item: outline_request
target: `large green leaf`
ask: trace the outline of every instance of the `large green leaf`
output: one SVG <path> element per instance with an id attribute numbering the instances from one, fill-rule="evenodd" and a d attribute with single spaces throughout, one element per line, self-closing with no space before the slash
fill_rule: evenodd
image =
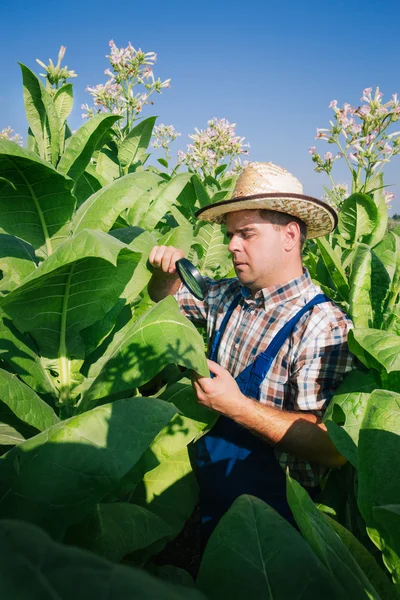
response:
<path id="1" fill-rule="evenodd" d="M 198 485 L 191 466 L 187 447 L 178 452 L 168 456 L 155 468 L 146 472 L 142 480 L 129 496 L 129 501 L 146 508 L 163 520 L 168 529 L 168 533 L 164 536 L 164 542 L 175 537 L 181 530 L 193 511 L 198 498 Z M 138 464 L 142 469 L 144 464 Z M 157 551 L 161 549 L 159 544 Z"/>
<path id="2" fill-rule="evenodd" d="M 96 170 L 100 175 L 103 178 L 109 183 L 121 176 L 120 175 L 120 166 L 118 158 L 118 150 L 114 141 L 107 141 L 98 153 L 96 160 Z"/>
<path id="3" fill-rule="evenodd" d="M 218 414 L 202 405 L 198 402 L 191 384 L 191 380 L 185 377 L 170 385 L 157 396 L 171 403 L 179 410 L 181 416 L 188 418 L 191 422 L 196 424 L 194 432 L 195 433 L 194 440 L 198 438 L 200 432 L 211 427 L 216 421 Z M 190 433 L 190 426 L 187 432 Z"/>
<path id="4" fill-rule="evenodd" d="M 116 503 L 99 503 L 84 521 L 74 526 L 68 531 L 66 539 L 67 543 L 85 548 L 113 561 L 118 562 L 128 553 L 144 549 L 170 534 L 170 529 L 164 521 L 152 512 L 143 507 L 128 503 L 120 502 Z"/>
<path id="5" fill-rule="evenodd" d="M 197 175 L 193 175 L 191 179 L 195 192 L 198 201 L 199 207 L 203 207 L 207 206 L 211 204 L 211 200 L 206 188 L 200 179 Z"/>
<path id="6" fill-rule="evenodd" d="M 168 211 L 171 205 L 176 203 L 177 198 L 189 181 L 191 177 L 191 173 L 181 173 L 172 178 L 165 186 L 161 188 L 160 193 L 150 206 L 147 213 L 138 224 L 145 229 L 152 231 Z"/>
<path id="7" fill-rule="evenodd" d="M 54 97 L 54 102 L 57 113 L 59 118 L 60 128 L 62 128 L 66 120 L 70 114 L 72 110 L 73 106 L 73 84 L 65 84 L 58 89 Z"/>
<path id="8" fill-rule="evenodd" d="M 1 226 L 2 232 L 19 237 L 31 244 L 38 253 L 45 256 L 51 254 L 57 246 L 65 240 L 68 233 L 61 228 L 70 221 L 75 205 L 75 199 L 71 192 L 73 181 L 57 172 L 50 164 L 43 161 L 34 153 L 22 148 L 15 143 L 0 139 L 0 172 L 15 184 L 16 190 L 9 186 L 0 186 L 0 200 Z"/>
<path id="9" fill-rule="evenodd" d="M 2 584 L 2 600 L 32 600 L 33 598 L 43 600 L 172 600 L 207 600 L 199 591 L 181 586 L 174 586 L 150 575 L 142 569 L 117 565 L 86 551 L 54 542 L 40 529 L 29 524 L 4 519 L 0 525 L 0 552 L 3 558 L 0 564 L 0 576 Z"/>
<path id="10" fill-rule="evenodd" d="M 18 379 L 16 375 L 2 369 L 0 369 L 0 401 L 6 404 L 19 419 L 40 431 L 42 431 L 57 423 L 59 420 L 51 407 L 46 403 L 29 387 Z"/>
<path id="11" fill-rule="evenodd" d="M 28 425 L 16 417 L 9 407 L 5 404 L 0 402 L 0 445 L 5 446 L 14 446 L 22 442 L 26 439 L 35 435 L 39 432 L 36 429 Z"/>
<path id="12" fill-rule="evenodd" d="M 143 120 L 131 130 L 119 146 L 118 149 L 118 155 L 121 166 L 127 168 L 131 166 L 132 164 L 143 160 L 152 135 L 153 128 L 157 117 L 150 117 Z"/>
<path id="13" fill-rule="evenodd" d="M 316 240 L 322 259 L 335 285 L 338 292 L 343 300 L 347 301 L 349 296 L 349 287 L 346 275 L 338 255 L 326 238 L 321 237 Z"/>
<path id="14" fill-rule="evenodd" d="M 59 152 L 59 140 L 60 124 L 54 103 L 49 93 L 35 74 L 27 67 L 19 62 L 22 71 L 23 83 L 24 105 L 27 118 L 30 128 L 34 135 L 38 146 L 41 158 L 50 162 L 54 165 L 57 163 Z"/>
<path id="15" fill-rule="evenodd" d="M 132 208 L 126 210 L 123 215 L 126 222 L 132 227 L 139 226 L 145 216 L 149 210 L 149 208 L 153 201 L 160 195 L 162 188 L 166 185 L 164 180 L 155 173 L 150 171 L 146 171 L 147 174 L 152 176 L 152 185 L 147 189 L 143 189 L 141 196 L 138 197 Z"/>
<path id="16" fill-rule="evenodd" d="M 346 600 L 351 598 L 315 555 L 300 534 L 276 512 L 262 501 L 251 496 L 241 496 L 223 517 L 211 537 L 205 550 L 196 584 L 207 596 L 210 600 L 219 600 L 224 597 L 233 600 L 247 600 L 251 597 L 269 600 L 300 600 L 306 598 L 310 600 L 331 599 Z"/>
<path id="17" fill-rule="evenodd" d="M 11 369 L 13 373 L 17 374 L 24 382 L 39 394 L 50 394 L 56 397 L 56 391 L 49 375 L 41 361 L 41 359 L 29 337 L 20 333 L 9 319 L 0 319 L 0 344 L 1 360 L 5 362 Z"/>
<path id="18" fill-rule="evenodd" d="M 350 331 L 349 336 L 349 348 L 367 367 L 371 368 L 382 365 L 387 372 L 400 371 L 400 337 L 394 334 L 385 331 L 374 329 L 363 328 Z"/>
<path id="19" fill-rule="evenodd" d="M 94 116 L 90 119 L 72 135 L 64 152 L 58 164 L 58 171 L 70 177 L 75 181 L 78 181 L 79 177 L 83 174 L 96 148 L 103 136 L 114 124 L 121 117 L 116 115 L 102 114 Z"/>
<path id="20" fill-rule="evenodd" d="M 389 580 L 386 573 L 382 569 L 371 554 L 360 542 L 353 534 L 337 521 L 325 514 L 321 513 L 328 526 L 338 535 L 349 551 L 352 556 L 357 562 L 379 595 L 384 600 L 399 600 L 399 595 L 395 588 Z"/>
<path id="21" fill-rule="evenodd" d="M 350 315 L 355 327 L 360 328 L 373 327 L 373 315 L 371 303 L 371 265 L 372 257 L 370 248 L 364 244 L 358 244 L 352 263 L 351 274 L 349 280 L 349 293 Z"/>
<path id="22" fill-rule="evenodd" d="M 370 181 L 366 191 L 373 196 L 374 201 L 377 208 L 377 216 L 375 225 L 371 233 L 366 236 L 366 237 L 362 240 L 372 248 L 381 242 L 387 231 L 388 219 L 388 207 L 385 200 L 384 191 L 383 173 L 381 173 L 372 180 Z"/>
<path id="23" fill-rule="evenodd" d="M 383 528 L 383 536 L 385 543 L 384 561 L 393 578 L 393 581 L 396 583 L 398 592 L 397 599 L 400 595 L 400 504 L 393 504 L 384 506 L 374 507 L 373 512 L 374 517 L 379 524 L 381 529 Z"/>
<path id="24" fill-rule="evenodd" d="M 102 188 L 86 200 L 80 207 L 74 216 L 71 226 L 71 230 L 76 234 L 84 229 L 95 229 L 108 232 L 122 211 L 133 206 L 141 197 L 146 192 L 148 192 L 158 185 L 158 178 L 151 173 L 143 172 L 138 172 L 122 177 Z"/>
<path id="25" fill-rule="evenodd" d="M 178 196 L 176 200 L 176 205 L 173 205 L 170 209 L 171 213 L 178 222 L 184 218 L 188 220 L 192 219 L 193 222 L 197 222 L 197 219 L 195 215 L 196 210 L 200 207 L 192 181 L 186 185 Z"/>
<path id="26" fill-rule="evenodd" d="M 86 353 L 84 353 L 88 356 L 102 343 L 115 327 L 116 321 L 122 311 L 125 316 L 125 322 L 128 322 L 132 317 L 132 312 L 129 306 L 126 306 L 125 299 L 120 298 L 114 306 L 106 314 L 102 319 L 97 321 L 90 326 L 81 331 L 81 335 L 84 341 Z"/>
<path id="27" fill-rule="evenodd" d="M 26 146 L 27 150 L 31 151 L 40 156 L 39 148 L 36 139 L 33 134 L 29 126 L 27 134 Z"/>
<path id="28" fill-rule="evenodd" d="M 0 460 L 0 508 L 3 518 L 17 518 L 34 522 L 56 535 L 62 534 L 66 527 L 84 519 L 100 500 L 115 488 L 126 473 L 131 470 L 157 434 L 170 420 L 176 411 L 171 405 L 160 400 L 136 397 L 116 401 L 61 422 L 14 448 Z"/>
<path id="29" fill-rule="evenodd" d="M 310 545 L 315 554 L 334 578 L 346 591 L 346 595 L 353 600 L 380 599 L 378 594 L 346 546 L 330 527 L 305 490 L 299 483 L 287 476 L 287 495 L 289 504 L 301 533 Z"/>
<path id="30" fill-rule="evenodd" d="M 110 234 L 125 243 L 133 252 L 142 254 L 133 276 L 124 291 L 123 296 L 128 303 L 132 303 L 144 289 L 150 280 L 152 273 L 149 267 L 148 257 L 153 246 L 157 244 L 157 239 L 150 233 L 138 227 L 132 227 L 128 228 L 124 228 L 111 231 Z"/>
<path id="31" fill-rule="evenodd" d="M 141 256 L 131 251 L 123 244 L 108 234 L 98 231 L 83 230 L 63 244 L 26 279 L 24 284 L 0 300 L 0 305 L 21 332 L 28 332 L 34 337 L 43 353 L 49 358 L 62 357 L 65 353 L 83 358 L 77 335 L 82 330 L 102 318 L 114 306 L 130 280 Z M 25 310 L 29 305 L 29 312 Z"/>
<path id="32" fill-rule="evenodd" d="M 188 223 L 183 225 L 173 228 L 167 233 L 163 236 L 157 241 L 157 245 L 173 246 L 182 250 L 187 257 L 192 243 L 193 235 L 193 227 Z"/>
<path id="33" fill-rule="evenodd" d="M 374 515 L 374 507 L 398 503 L 400 496 L 400 467 L 398 458 L 400 450 L 400 394 L 384 390 L 375 390 L 370 396 L 360 430 L 358 450 L 359 467 L 358 472 L 358 505 L 362 515 L 365 520 L 371 537 L 378 547 L 384 550 L 384 544 L 380 538 L 385 537 L 382 533 L 380 525 Z"/>
<path id="34" fill-rule="evenodd" d="M 0 287 L 0 293 L 6 293 L 19 285 L 31 272 L 35 270 L 37 260 L 32 246 L 20 238 L 6 234 L 0 234 L 0 270 L 1 274 Z"/>
<path id="35" fill-rule="evenodd" d="M 219 276 L 224 276 L 232 267 L 232 263 L 231 256 L 227 248 L 229 241 L 225 234 L 223 226 L 211 223 L 200 223 L 195 231 L 194 245 L 198 244 L 202 249 L 196 265 L 203 275 L 214 276 L 217 272 Z"/>
<path id="36" fill-rule="evenodd" d="M 142 484 L 140 497 L 135 489 L 136 499 L 142 503 L 148 496 L 147 490 L 155 480 L 153 470 L 167 460 L 169 464 L 155 473 L 167 484 L 169 479 L 178 468 L 182 478 L 192 472 L 185 451 L 190 442 L 197 440 L 205 429 L 209 429 L 215 422 L 218 416 L 215 412 L 205 408 L 198 403 L 190 382 L 186 377 L 169 387 L 157 396 L 171 403 L 180 411 L 171 420 L 165 428 L 159 432 L 148 449 L 134 468 L 124 479 L 121 483 L 121 495 L 131 491 L 138 482 L 142 480 L 146 473 L 152 472 Z M 181 482 L 189 492 L 193 484 L 190 476 L 186 481 Z M 180 460 L 175 460 L 179 452 Z M 177 523 L 181 528 L 182 523 Z M 186 469 L 185 473 L 181 469 Z"/>
<path id="37" fill-rule="evenodd" d="M 372 251 L 372 272 L 371 277 L 373 284 L 371 298 L 372 307 L 374 312 L 374 325 L 378 328 L 381 326 L 391 293 L 396 293 L 396 291 L 400 275 L 400 238 L 396 235 L 389 232 L 382 240 Z"/>
<path id="38" fill-rule="evenodd" d="M 113 394 L 139 387 L 148 381 L 168 364 L 178 364 L 194 370 L 207 377 L 209 373 L 205 357 L 203 339 L 192 323 L 182 315 L 174 298 L 167 297 L 144 314 L 140 319 L 131 321 L 115 334 L 96 363 L 89 365 L 83 393 L 83 406 L 90 406 L 95 401 Z"/>
<path id="39" fill-rule="evenodd" d="M 372 391 L 379 386 L 379 378 L 375 370 L 367 371 L 367 373 L 356 370 L 348 373 L 343 381 L 338 388 L 324 416 L 323 422 L 327 427 L 329 434 L 339 452 L 357 468 L 357 449 L 358 445 L 359 431 L 369 397 Z"/>
<path id="40" fill-rule="evenodd" d="M 108 182 L 101 177 L 101 176 L 95 169 L 91 163 L 89 163 L 84 172 L 78 180 L 75 185 L 74 194 L 77 200 L 77 208 L 79 208 L 87 199 L 98 191 L 104 186 L 107 185 Z"/>
<path id="41" fill-rule="evenodd" d="M 378 223 L 378 208 L 374 201 L 369 195 L 358 193 L 354 193 L 343 202 L 339 214 L 338 229 L 339 233 L 348 243 L 353 244 L 358 241 L 364 241 L 364 235 L 366 240 L 375 229 Z"/>

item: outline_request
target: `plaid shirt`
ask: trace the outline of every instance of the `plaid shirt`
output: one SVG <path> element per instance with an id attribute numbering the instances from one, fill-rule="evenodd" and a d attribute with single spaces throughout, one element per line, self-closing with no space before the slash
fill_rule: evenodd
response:
<path id="1" fill-rule="evenodd" d="M 313 283 L 306 268 L 303 275 L 287 283 L 260 290 L 253 297 L 248 289 L 242 285 L 238 279 L 223 279 L 216 281 L 206 277 L 208 290 L 204 301 L 198 301 L 182 284 L 175 295 L 182 313 L 195 324 L 207 327 L 208 339 L 212 340 L 214 332 L 220 328 L 222 320 L 231 302 L 240 293 L 241 300 L 229 320 L 219 346 L 217 362 L 231 373 L 235 378 L 264 351 L 280 328 L 317 294 L 323 292 Z M 351 370 L 353 359 L 347 347 L 347 335 L 352 323 L 343 311 L 331 301 L 313 307 L 298 322 L 292 335 L 287 339 L 273 362 L 260 390 L 260 402 L 278 409 L 298 412 L 305 411 L 322 417 L 338 385 L 347 371 Z M 280 465 L 304 486 L 315 487 L 329 469 L 321 465 L 298 458 L 276 448 L 275 453 Z"/>

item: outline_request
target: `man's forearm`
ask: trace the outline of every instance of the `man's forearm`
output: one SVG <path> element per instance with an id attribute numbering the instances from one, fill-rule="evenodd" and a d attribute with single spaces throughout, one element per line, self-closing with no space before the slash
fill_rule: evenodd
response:
<path id="1" fill-rule="evenodd" d="M 346 462 L 343 456 L 339 453 L 330 439 L 326 428 L 317 416 L 304 412 L 292 412 L 276 409 L 243 396 L 243 400 L 232 415 L 227 415 L 237 422 L 279 449 L 301 458 L 319 463 L 329 467 L 339 467 Z"/>

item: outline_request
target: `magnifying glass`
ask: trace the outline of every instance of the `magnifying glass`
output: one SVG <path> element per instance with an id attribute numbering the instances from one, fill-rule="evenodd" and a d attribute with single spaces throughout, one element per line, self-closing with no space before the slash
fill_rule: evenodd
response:
<path id="1" fill-rule="evenodd" d="M 176 269 L 181 280 L 190 292 L 199 300 L 203 300 L 207 291 L 207 286 L 203 277 L 193 264 L 187 258 L 181 258 L 175 262 Z"/>

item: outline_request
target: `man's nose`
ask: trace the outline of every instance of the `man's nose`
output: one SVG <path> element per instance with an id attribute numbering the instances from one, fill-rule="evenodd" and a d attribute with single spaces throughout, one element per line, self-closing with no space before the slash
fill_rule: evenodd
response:
<path id="1" fill-rule="evenodd" d="M 230 253 L 234 253 L 236 251 L 240 250 L 241 246 L 240 245 L 240 239 L 236 236 L 232 236 L 228 245 L 228 250 Z"/>

